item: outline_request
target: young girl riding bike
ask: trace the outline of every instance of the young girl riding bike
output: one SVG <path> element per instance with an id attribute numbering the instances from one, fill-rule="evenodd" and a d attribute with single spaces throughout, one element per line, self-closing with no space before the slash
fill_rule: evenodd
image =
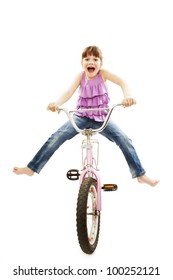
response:
<path id="1" fill-rule="evenodd" d="M 62 94 L 57 101 L 48 105 L 48 110 L 55 112 L 57 111 L 57 107 L 59 107 L 71 98 L 77 89 L 79 88 L 79 97 L 77 103 L 77 109 L 88 108 L 104 108 L 108 107 L 109 99 L 109 93 L 105 82 L 108 80 L 120 86 L 124 96 L 122 103 L 125 108 L 137 103 L 130 95 L 127 85 L 121 78 L 116 75 L 111 73 L 106 70 L 102 69 L 102 54 L 100 49 L 95 46 L 89 46 L 82 52 L 82 66 L 84 71 L 77 75 L 77 76 L 69 90 Z M 156 186 L 159 181 L 152 179 L 146 175 L 145 171 L 133 146 L 131 141 L 127 136 L 111 119 L 108 124 L 101 134 L 117 144 L 121 150 L 126 160 L 133 178 L 137 178 L 139 183 L 145 183 L 151 186 Z M 73 128 L 69 121 L 68 121 L 54 133 L 49 138 L 26 167 L 14 167 L 13 172 L 18 175 L 21 174 L 25 174 L 31 177 L 35 172 L 39 173 L 44 166 L 57 149 L 67 140 L 69 140 L 77 134 L 76 130 Z M 75 117 L 75 121 L 79 128 L 97 128 L 101 126 L 107 114 L 107 111 L 89 111 L 91 112 L 80 113 L 76 113 Z"/>

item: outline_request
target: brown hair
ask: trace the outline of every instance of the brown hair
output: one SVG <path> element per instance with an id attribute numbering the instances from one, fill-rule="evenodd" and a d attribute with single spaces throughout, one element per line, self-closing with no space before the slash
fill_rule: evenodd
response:
<path id="1" fill-rule="evenodd" d="M 88 55 L 92 55 L 96 57 L 100 58 L 102 64 L 102 59 L 103 59 L 101 50 L 96 46 L 89 46 L 85 48 L 82 54 L 82 59 L 88 56 Z"/>

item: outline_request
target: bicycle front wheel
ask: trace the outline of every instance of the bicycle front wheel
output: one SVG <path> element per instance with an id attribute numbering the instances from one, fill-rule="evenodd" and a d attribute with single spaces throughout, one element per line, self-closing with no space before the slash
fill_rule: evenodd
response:
<path id="1" fill-rule="evenodd" d="M 77 204 L 77 230 L 78 238 L 80 246 L 83 251 L 84 252 L 88 254 L 92 254 L 96 248 L 97 246 L 99 236 L 100 224 L 100 213 L 97 209 L 97 197 L 96 180 L 90 177 L 86 177 L 88 178 L 85 178 L 80 187 Z"/>

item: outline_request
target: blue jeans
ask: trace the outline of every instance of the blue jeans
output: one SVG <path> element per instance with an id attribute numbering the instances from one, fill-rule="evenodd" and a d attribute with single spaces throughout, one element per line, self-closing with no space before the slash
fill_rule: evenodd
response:
<path id="1" fill-rule="evenodd" d="M 106 137 L 111 141 L 114 142 L 118 145 L 122 152 L 126 160 L 130 170 L 132 178 L 136 178 L 145 174 L 145 171 L 142 166 L 139 159 L 137 154 L 132 144 L 132 142 L 120 129 L 117 125 L 110 120 L 105 129 L 100 134 Z M 57 149 L 67 140 L 72 138 L 78 134 L 69 121 L 68 121 L 63 125 L 53 134 L 51 136 L 45 143 L 34 157 L 27 166 L 32 170 L 38 174 L 44 166 Z M 82 117 L 74 116 L 75 121 L 77 125 L 80 129 L 86 128 L 99 128 L 102 124 L 102 122 L 98 122 L 88 118 Z"/>

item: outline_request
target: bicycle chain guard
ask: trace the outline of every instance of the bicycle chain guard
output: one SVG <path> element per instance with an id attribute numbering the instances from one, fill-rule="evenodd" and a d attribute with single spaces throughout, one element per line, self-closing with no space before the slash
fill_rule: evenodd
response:
<path id="1" fill-rule="evenodd" d="M 75 169 L 70 169 L 67 173 L 66 175 L 69 180 L 78 180 L 80 176 L 79 170 Z"/>

